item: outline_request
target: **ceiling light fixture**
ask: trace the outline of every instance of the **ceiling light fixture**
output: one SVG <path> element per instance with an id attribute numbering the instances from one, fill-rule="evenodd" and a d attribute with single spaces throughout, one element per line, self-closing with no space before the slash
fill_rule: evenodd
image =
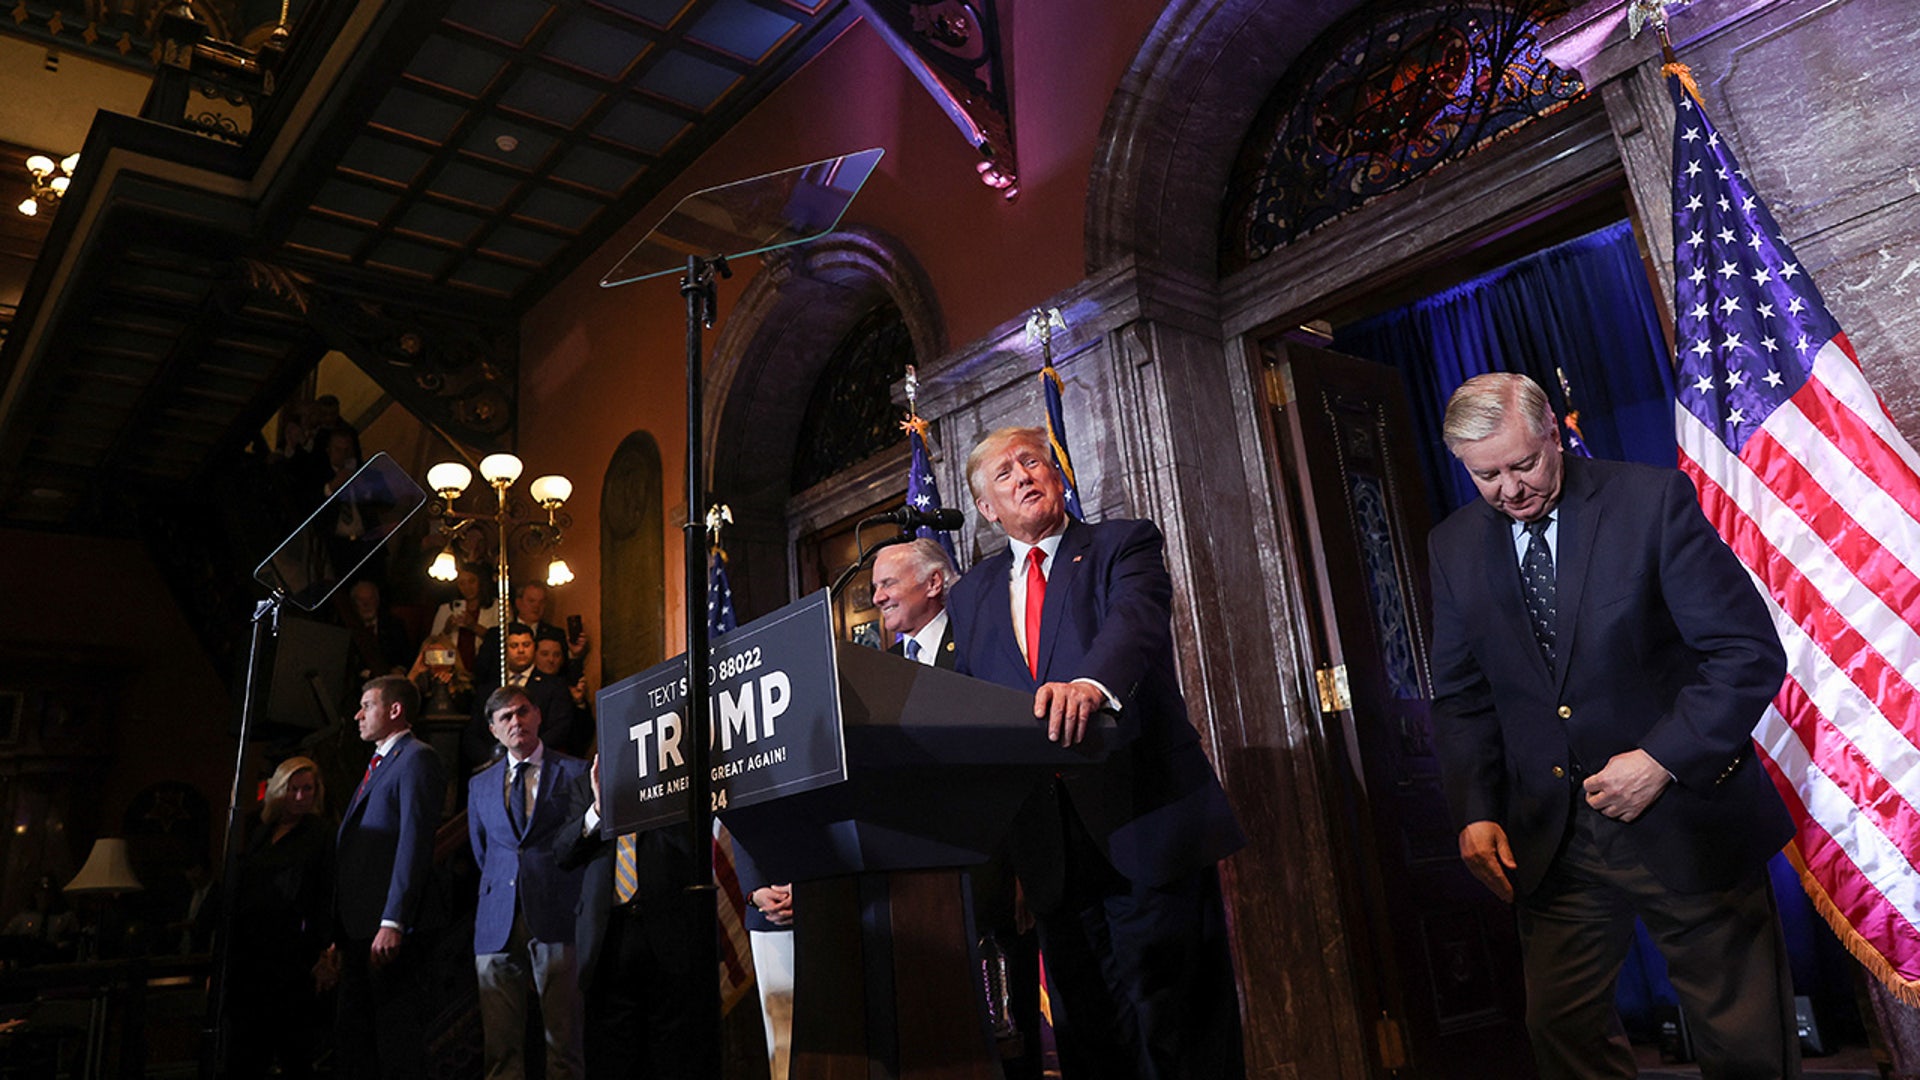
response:
<path id="1" fill-rule="evenodd" d="M 57 162 L 47 155 L 35 153 L 26 160 L 25 165 L 32 178 L 32 193 L 15 207 L 22 215 L 37 216 L 41 207 L 55 208 L 68 189 L 79 162 L 79 155 L 76 151 Z"/>

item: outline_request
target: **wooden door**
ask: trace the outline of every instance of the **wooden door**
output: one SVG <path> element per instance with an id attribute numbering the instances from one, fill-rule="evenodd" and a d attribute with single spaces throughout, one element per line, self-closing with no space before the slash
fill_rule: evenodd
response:
<path id="1" fill-rule="evenodd" d="M 1277 338 L 1261 348 L 1278 483 L 1293 531 L 1311 559 L 1307 620 L 1315 636 L 1322 707 L 1316 741 L 1330 833 L 1350 857 L 1337 861 L 1363 1026 L 1371 1025 L 1374 1075 L 1476 1080 L 1534 1076 L 1524 1028 L 1524 998 L 1514 914 L 1473 879 L 1459 858 L 1431 737 L 1428 655 L 1427 496 L 1416 465 L 1413 428 L 1404 385 L 1392 368 Z"/>
<path id="2" fill-rule="evenodd" d="M 855 531 L 859 521 L 900 504 L 901 495 L 896 492 L 842 519 L 798 538 L 795 546 L 799 575 L 799 595 L 804 596 L 828 585 L 860 556 Z M 884 649 L 890 644 L 873 601 L 872 573 L 870 563 L 851 580 L 832 606 L 835 635 L 842 641 Z M 868 544 L 893 534 L 885 525 L 868 527 L 864 536 Z"/>

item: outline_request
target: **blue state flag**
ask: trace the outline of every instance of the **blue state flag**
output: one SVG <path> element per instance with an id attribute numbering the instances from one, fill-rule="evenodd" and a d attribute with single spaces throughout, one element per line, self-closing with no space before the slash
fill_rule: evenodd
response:
<path id="1" fill-rule="evenodd" d="M 1040 372 L 1047 419 L 1047 429 L 1053 461 L 1062 474 L 1065 486 L 1065 502 L 1068 513 L 1076 520 L 1085 520 L 1075 474 L 1067 444 L 1063 418 L 1062 395 L 1062 381 L 1052 363 L 1047 363 Z"/>

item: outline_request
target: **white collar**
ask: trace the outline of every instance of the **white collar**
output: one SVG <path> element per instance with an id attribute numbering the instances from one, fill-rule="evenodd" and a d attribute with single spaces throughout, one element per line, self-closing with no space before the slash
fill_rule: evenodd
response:
<path id="1" fill-rule="evenodd" d="M 932 657 L 945 633 L 949 617 L 944 608 L 939 611 L 918 631 L 906 637 L 918 643 L 920 655 Z"/>
<path id="2" fill-rule="evenodd" d="M 1016 575 L 1023 575 L 1029 558 L 1028 552 L 1037 546 L 1043 553 L 1043 564 L 1049 563 L 1057 551 L 1064 536 L 1066 525 L 1063 521 L 1060 530 L 1034 544 L 1029 544 L 1009 537 L 1009 549 L 1013 557 L 1012 572 Z"/>

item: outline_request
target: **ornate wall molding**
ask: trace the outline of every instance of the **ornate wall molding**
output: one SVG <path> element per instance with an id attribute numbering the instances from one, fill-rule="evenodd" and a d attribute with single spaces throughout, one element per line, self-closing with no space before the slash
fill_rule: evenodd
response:
<path id="1" fill-rule="evenodd" d="M 1087 267 L 1091 273 L 1130 258 L 1211 278 L 1216 273 L 1221 196 L 1235 155 L 1263 101 L 1301 49 L 1346 12 L 1360 6 L 1352 0 L 1174 0 L 1158 20 L 1115 91 L 1100 133 L 1089 183 L 1085 235 Z"/>

